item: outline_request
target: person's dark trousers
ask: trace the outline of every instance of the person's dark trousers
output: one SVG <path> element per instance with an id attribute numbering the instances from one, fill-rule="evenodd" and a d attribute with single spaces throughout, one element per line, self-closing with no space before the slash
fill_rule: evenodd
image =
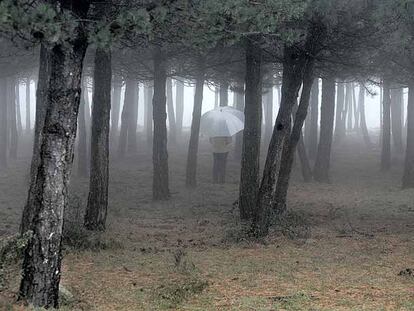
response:
<path id="1" fill-rule="evenodd" d="M 228 153 L 213 153 L 213 160 L 214 158 L 213 167 L 213 183 L 222 184 L 226 183 L 225 182 L 225 178 L 227 161 Z"/>

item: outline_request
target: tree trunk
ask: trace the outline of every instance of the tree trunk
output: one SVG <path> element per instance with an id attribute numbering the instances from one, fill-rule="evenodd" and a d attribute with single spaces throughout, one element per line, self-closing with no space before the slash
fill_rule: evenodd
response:
<path id="1" fill-rule="evenodd" d="M 403 91 L 402 87 L 397 89 L 391 89 L 391 120 L 392 136 L 395 150 L 398 154 L 402 154 L 403 150 L 402 127 L 402 109 L 403 95 Z"/>
<path id="2" fill-rule="evenodd" d="M 154 84 L 153 107 L 154 134 L 153 141 L 153 200 L 166 200 L 170 198 L 169 183 L 168 152 L 167 147 L 167 131 L 166 120 L 167 116 L 166 111 L 166 61 L 162 51 L 158 47 L 154 52 L 153 56 L 154 68 Z"/>
<path id="3" fill-rule="evenodd" d="M 113 95 L 111 111 L 111 136 L 110 145 L 115 144 L 116 137 L 118 137 L 119 133 L 119 124 L 121 105 L 122 83 L 122 78 L 119 76 L 114 76 L 114 80 L 113 84 L 114 88 Z"/>
<path id="4" fill-rule="evenodd" d="M 0 94 L 3 94 L 0 98 L 0 169 L 3 169 L 7 167 L 8 157 L 8 136 L 9 131 L 8 122 L 8 110 L 7 87 L 7 80 L 4 78 L 0 78 Z"/>
<path id="5" fill-rule="evenodd" d="M 283 164 L 280 169 L 275 194 L 275 204 L 274 206 L 276 213 L 281 214 L 286 210 L 286 201 L 293 161 L 297 145 L 301 139 L 303 145 L 302 130 L 304 121 L 305 121 L 308 109 L 311 90 L 313 82 L 313 61 L 307 64 L 304 74 L 303 81 L 303 86 L 299 105 L 296 110 L 294 118 L 294 123 L 291 134 L 285 142 L 283 148 L 281 162 Z M 302 171 L 304 171 L 304 177 L 307 182 L 311 179 L 311 174 L 309 164 L 305 153 L 300 155 L 306 157 L 306 159 L 302 159 Z"/>
<path id="6" fill-rule="evenodd" d="M 344 131 L 344 127 L 342 123 L 344 119 L 343 116 L 344 107 L 345 101 L 344 94 L 345 96 L 345 86 L 343 81 L 338 81 L 337 86 L 337 104 L 336 108 L 335 129 L 335 142 L 338 143 L 343 139 L 345 135 Z"/>
<path id="7" fill-rule="evenodd" d="M 36 105 L 35 118 L 34 137 L 33 150 L 31 162 L 30 177 L 30 187 L 27 201 L 23 211 L 20 229 L 20 233 L 23 234 L 29 230 L 31 225 L 34 213 L 34 208 L 32 207 L 33 201 L 37 194 L 37 187 L 36 189 L 38 175 L 37 171 L 41 161 L 41 144 L 43 140 L 43 129 L 46 115 L 46 111 L 48 100 L 49 78 L 51 74 L 51 52 L 43 45 L 41 45 L 40 52 L 40 60 L 37 86 L 36 93 Z"/>
<path id="8" fill-rule="evenodd" d="M 408 101 L 407 108 L 407 142 L 405 156 L 405 163 L 402 184 L 403 189 L 414 188 L 414 81 L 411 81 L 409 85 Z"/>
<path id="9" fill-rule="evenodd" d="M 225 82 L 221 82 L 220 87 L 219 93 L 220 101 L 220 107 L 223 107 L 228 106 L 228 87 L 229 87 L 228 83 L 224 81 Z"/>
<path id="10" fill-rule="evenodd" d="M 118 157 L 123 158 L 127 151 L 127 145 L 128 147 L 128 151 L 137 152 L 136 122 L 136 116 L 138 101 L 137 97 L 138 95 L 138 83 L 136 80 L 128 79 L 127 78 L 126 82 L 124 103 L 122 112 L 121 121 L 121 128 L 118 146 Z"/>
<path id="11" fill-rule="evenodd" d="M 79 133 L 78 140 L 78 148 L 77 175 L 81 177 L 88 177 L 88 162 L 87 164 L 88 158 L 87 138 L 86 121 L 86 109 L 87 109 L 85 101 L 86 94 L 85 93 L 86 88 L 84 87 L 82 90 L 80 102 L 79 112 L 78 119 L 78 128 L 79 126 L 78 133 Z"/>
<path id="12" fill-rule="evenodd" d="M 389 81 L 384 79 L 383 84 L 383 118 L 382 137 L 381 166 L 381 170 L 386 171 L 390 169 L 391 165 L 391 106 L 390 89 L 390 85 Z"/>
<path id="13" fill-rule="evenodd" d="M 264 141 L 266 147 L 269 143 L 272 135 L 273 127 L 273 88 L 269 88 L 266 92 L 264 103 L 265 121 L 265 126 Z"/>
<path id="14" fill-rule="evenodd" d="M 365 107 L 365 89 L 363 84 L 361 82 L 359 89 L 359 102 L 358 107 L 359 105 L 360 119 L 360 127 L 363 137 L 365 143 L 368 148 L 372 148 L 372 144 L 370 139 L 368 130 L 366 122 Z"/>
<path id="15" fill-rule="evenodd" d="M 348 132 L 351 132 L 353 129 L 353 94 L 354 90 L 353 85 L 352 83 L 348 83 L 348 87 L 347 92 L 349 91 L 349 98 L 347 112 L 347 124 Z"/>
<path id="16" fill-rule="evenodd" d="M 296 104 L 299 89 L 301 85 L 305 63 L 304 59 L 298 56 L 293 48 L 285 47 L 283 65 L 283 77 L 280 106 L 268 151 L 262 179 L 258 195 L 256 210 L 254 212 L 252 228 L 253 235 L 258 236 L 263 236 L 267 235 L 269 226 L 269 216 L 271 209 L 275 204 L 274 197 L 281 161 L 281 156 L 284 143 L 290 133 L 292 108 Z"/>
<path id="17" fill-rule="evenodd" d="M 354 83 L 352 83 L 352 87 L 353 103 L 354 119 L 355 121 L 354 126 L 354 130 L 359 131 L 359 122 L 360 124 L 359 115 L 359 107 L 357 107 L 357 104 L 355 91 L 355 87 Z"/>
<path id="18" fill-rule="evenodd" d="M 15 98 L 16 103 L 17 129 L 18 137 L 20 137 L 22 135 L 23 131 L 21 115 L 20 97 L 20 93 L 19 89 L 20 85 L 19 80 L 20 79 L 16 78 L 15 83 L 15 94 L 16 100 Z"/>
<path id="19" fill-rule="evenodd" d="M 111 80 L 112 76 L 111 63 L 111 53 L 98 48 L 96 51 L 94 73 L 94 88 L 92 118 L 91 151 L 91 165 L 89 191 L 88 202 L 86 210 L 84 222 L 85 226 L 88 230 L 101 231 L 105 231 L 108 202 L 109 157 L 109 143 L 110 121 L 111 99 Z"/>
<path id="20" fill-rule="evenodd" d="M 311 93 L 310 106 L 310 122 L 309 139 L 307 140 L 308 146 L 309 156 L 311 159 L 315 159 L 317 153 L 318 141 L 318 132 L 319 110 L 319 78 L 315 78 L 313 82 Z"/>
<path id="21" fill-rule="evenodd" d="M 299 159 L 301 164 L 301 168 L 302 176 L 304 180 L 304 182 L 311 182 L 312 180 L 312 171 L 311 166 L 308 155 L 307 154 L 306 148 L 303 137 L 303 135 L 301 132 L 297 147 Z"/>
<path id="22" fill-rule="evenodd" d="M 8 78 L 8 89 L 9 97 L 8 95 L 9 112 L 10 120 L 9 118 L 10 132 L 10 145 L 9 154 L 10 158 L 15 159 L 17 158 L 18 140 L 18 128 L 17 123 L 16 100 L 16 95 L 15 80 L 14 78 L 10 78 L 9 80 Z"/>
<path id="23" fill-rule="evenodd" d="M 144 115 L 145 121 L 145 125 L 146 137 L 147 143 L 149 147 L 152 147 L 153 135 L 153 109 L 152 105 L 153 93 L 153 87 L 148 84 L 144 84 L 144 101 L 145 117 Z"/>
<path id="24" fill-rule="evenodd" d="M 25 299 L 35 307 L 42 307 L 47 308 L 58 307 L 58 297 L 61 272 L 61 245 L 64 209 L 67 203 L 69 181 L 71 173 L 78 112 L 81 93 L 81 78 L 83 61 L 87 47 L 87 39 L 81 24 L 74 31 L 73 45 L 55 45 L 52 49 L 50 55 L 50 77 L 47 84 L 47 99 L 44 103 L 46 110 L 40 145 L 40 160 L 35 171 L 36 176 L 32 176 L 28 199 L 28 207 L 32 212 L 29 226 L 25 226 L 33 235 L 26 249 L 23 264 L 23 276 L 20 287 L 20 298 Z M 77 8 L 77 14 L 82 18 L 86 18 L 87 4 L 86 7 Z"/>
<path id="25" fill-rule="evenodd" d="M 31 131 L 31 109 L 30 90 L 30 79 L 29 76 L 26 80 L 26 90 L 25 94 L 26 110 L 26 133 L 29 135 Z"/>
<path id="26" fill-rule="evenodd" d="M 239 196 L 239 202 L 240 216 L 242 221 L 251 221 L 254 214 L 254 209 L 257 199 L 257 194 L 259 186 L 260 143 L 261 137 L 262 113 L 262 74 L 261 70 L 262 56 L 261 47 L 256 44 L 256 38 L 248 38 L 246 44 L 246 68 L 245 83 L 246 87 L 245 94 L 245 108 L 244 112 L 245 118 L 245 125 L 243 133 L 242 155 L 241 166 Z"/>
<path id="27" fill-rule="evenodd" d="M 192 116 L 191 131 L 189 143 L 187 160 L 186 173 L 186 186 L 190 188 L 196 187 L 197 183 L 196 175 L 197 167 L 197 160 L 199 141 L 200 124 L 202 109 L 203 94 L 204 84 L 204 73 L 201 68 L 204 64 L 200 64 L 199 73 L 196 79 L 196 85 L 194 99 L 194 104 Z"/>
<path id="28" fill-rule="evenodd" d="M 235 93 L 236 103 L 236 109 L 241 110 L 239 111 L 244 111 L 245 105 L 245 99 L 243 94 L 244 92 L 244 83 L 240 83 L 239 85 L 238 83 L 237 89 Z M 235 145 L 234 156 L 236 160 L 241 160 L 242 149 L 243 139 L 243 132 L 240 132 L 236 134 L 235 139 Z"/>
<path id="29" fill-rule="evenodd" d="M 215 87 L 215 103 L 214 108 L 220 107 L 219 106 L 219 97 L 220 91 L 218 87 Z"/>
<path id="30" fill-rule="evenodd" d="M 182 80 L 178 79 L 176 81 L 176 119 L 177 133 L 180 137 L 182 133 L 183 124 L 184 106 L 184 83 Z"/>
<path id="31" fill-rule="evenodd" d="M 330 165 L 331 150 L 335 109 L 335 80 L 329 77 L 322 80 L 322 92 L 321 115 L 321 127 L 318 151 L 314 171 L 314 179 L 319 182 L 324 182 L 326 183 L 330 181 L 329 173 Z"/>
<path id="32" fill-rule="evenodd" d="M 174 108 L 173 99 L 172 80 L 171 78 L 167 78 L 167 88 L 166 92 L 167 102 L 168 116 L 167 114 L 169 125 L 169 139 L 171 143 L 175 145 L 176 143 L 177 131 L 175 115 Z"/>

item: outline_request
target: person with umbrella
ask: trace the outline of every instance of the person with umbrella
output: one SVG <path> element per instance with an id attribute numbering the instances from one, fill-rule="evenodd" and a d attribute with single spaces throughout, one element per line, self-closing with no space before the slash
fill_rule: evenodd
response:
<path id="1" fill-rule="evenodd" d="M 201 132 L 210 138 L 208 139 L 212 145 L 213 159 L 213 182 L 216 183 L 221 184 L 225 183 L 225 178 L 228 154 L 230 152 L 232 145 L 232 136 L 243 130 L 244 126 L 244 114 L 239 110 L 229 107 L 219 107 L 204 114 L 201 119 Z"/>

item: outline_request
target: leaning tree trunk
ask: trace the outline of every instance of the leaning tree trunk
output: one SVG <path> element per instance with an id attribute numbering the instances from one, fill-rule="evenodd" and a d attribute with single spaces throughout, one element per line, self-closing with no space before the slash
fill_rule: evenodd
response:
<path id="1" fill-rule="evenodd" d="M 199 141 L 200 123 L 201 119 L 202 107 L 203 96 L 204 80 L 205 78 L 204 73 L 201 68 L 205 65 L 200 63 L 199 73 L 196 79 L 196 83 L 194 99 L 194 104 L 192 116 L 191 130 L 188 151 L 186 170 L 186 186 L 190 188 L 196 187 L 197 183 L 196 175 L 197 167 L 197 160 Z"/>
<path id="2" fill-rule="evenodd" d="M 112 76 L 111 63 L 111 52 L 103 50 L 98 48 L 96 51 L 94 73 L 94 88 L 92 118 L 91 151 L 91 164 L 88 202 L 85 214 L 84 223 L 85 227 L 89 230 L 100 231 L 105 231 L 106 223 L 108 201 L 109 157 L 109 143 L 110 121 L 111 99 L 111 80 Z"/>
<path id="3" fill-rule="evenodd" d="M 176 122 L 175 115 L 173 100 L 172 80 L 171 78 L 167 78 L 167 83 L 166 81 L 167 87 L 166 92 L 167 102 L 167 106 L 168 114 L 167 114 L 169 125 L 169 139 L 171 143 L 175 145 L 176 144 L 177 132 Z"/>
<path id="4" fill-rule="evenodd" d="M 344 130 L 344 126 L 342 125 L 343 117 L 344 104 L 345 104 L 344 100 L 346 99 L 344 98 L 345 92 L 345 86 L 343 81 L 338 81 L 337 86 L 337 103 L 336 108 L 335 129 L 334 133 L 335 137 L 335 143 L 339 143 L 344 137 L 345 135 Z"/>
<path id="5" fill-rule="evenodd" d="M 335 108 L 335 80 L 330 77 L 322 79 L 322 92 L 321 115 L 321 126 L 320 137 L 317 156 L 314 171 L 314 179 L 319 182 L 324 182 L 326 183 L 330 181 L 329 172 L 330 166 L 331 150 L 333 131 Z"/>
<path id="6" fill-rule="evenodd" d="M 17 158 L 18 140 L 18 128 L 17 123 L 16 100 L 16 95 L 15 80 L 14 78 L 12 79 L 8 79 L 8 90 L 9 96 L 7 96 L 9 107 L 10 107 L 9 112 L 10 120 L 9 118 L 10 132 L 10 145 L 9 154 L 10 158 L 15 159 Z"/>
<path id="7" fill-rule="evenodd" d="M 402 182 L 402 186 L 404 189 L 409 188 L 414 188 L 414 81 L 411 81 L 409 85 L 408 101 L 407 108 L 407 142 L 405 156 L 405 163 L 403 177 Z"/>
<path id="8" fill-rule="evenodd" d="M 9 134 L 8 127 L 8 110 L 7 87 L 7 80 L 4 78 L 0 78 L 0 92 L 3 96 L 0 97 L 0 169 L 3 169 L 7 167 L 8 157 L 8 132 Z"/>
<path id="9" fill-rule="evenodd" d="M 277 182 L 275 194 L 275 204 L 273 207 L 278 215 L 286 211 L 286 202 L 289 183 L 296 148 L 300 139 L 303 143 L 302 132 L 302 128 L 308 111 L 310 95 L 313 82 L 313 61 L 310 61 L 306 66 L 303 78 L 303 86 L 299 105 L 297 108 L 294 120 L 294 124 L 290 136 L 286 140 L 283 147 L 283 151 L 281 161 L 284 165 L 281 166 Z M 310 171 L 308 161 L 302 162 L 303 169 L 308 171 L 304 174 L 305 179 L 310 179 Z M 306 156 L 306 152 L 304 155 L 301 156 Z"/>
<path id="10" fill-rule="evenodd" d="M 252 228 L 252 234 L 256 236 L 263 236 L 267 235 L 269 226 L 269 216 L 271 208 L 275 204 L 274 200 L 274 196 L 276 189 L 277 180 L 281 163 L 281 158 L 283 146 L 290 132 L 291 122 L 291 115 L 293 107 L 296 103 L 303 76 L 303 72 L 305 64 L 305 60 L 296 54 L 295 49 L 285 46 L 283 66 L 283 76 L 280 107 L 269 147 L 262 179 L 257 198 L 256 208 L 254 212 Z"/>
<path id="11" fill-rule="evenodd" d="M 359 102 L 358 107 L 359 105 L 360 119 L 360 127 L 363 137 L 365 143 L 368 148 L 372 148 L 372 144 L 370 139 L 368 130 L 366 122 L 365 107 L 365 89 L 363 84 L 361 82 L 359 89 Z"/>
<path id="12" fill-rule="evenodd" d="M 262 57 L 262 52 L 260 47 L 255 43 L 257 39 L 253 38 L 248 38 L 246 45 L 246 68 L 245 83 L 246 87 L 245 94 L 245 108 L 244 112 L 245 118 L 245 124 L 243 134 L 242 156 L 241 165 L 239 196 L 239 204 L 240 216 L 242 221 L 249 221 L 253 219 L 255 205 L 257 200 L 257 193 L 259 186 L 260 141 L 261 137 L 262 113 L 262 73 L 261 69 Z"/>
<path id="13" fill-rule="evenodd" d="M 26 132 L 28 136 L 31 132 L 31 109 L 30 90 L 30 80 L 29 76 L 26 80 L 26 86 L 25 90 L 26 90 L 25 94 L 26 112 Z"/>
<path id="14" fill-rule="evenodd" d="M 181 136 L 183 127 L 184 104 L 184 83 L 181 79 L 177 79 L 176 82 L 176 119 L 177 135 Z"/>
<path id="15" fill-rule="evenodd" d="M 79 112 L 78 119 L 78 148 L 77 171 L 77 175 L 81 177 L 88 177 L 88 162 L 87 164 L 88 158 L 87 138 L 86 121 L 86 108 L 85 97 L 88 95 L 85 92 L 86 88 L 83 87 L 80 102 Z"/>
<path id="16" fill-rule="evenodd" d="M 381 147 L 382 145 L 381 156 L 381 170 L 386 171 L 390 169 L 391 165 L 391 107 L 390 88 L 390 84 L 388 80 L 384 79 L 383 84 L 383 111 L 382 134 L 382 140 Z"/>
<path id="17" fill-rule="evenodd" d="M 402 109 L 403 95 L 403 91 L 402 87 L 397 89 L 392 89 L 391 94 L 391 125 L 392 137 L 395 149 L 398 154 L 402 154 L 403 150 L 402 127 Z"/>
<path id="18" fill-rule="evenodd" d="M 169 183 L 168 152 L 167 147 L 167 131 L 166 120 L 167 116 L 166 111 L 166 61 L 162 51 L 157 47 L 153 54 L 154 70 L 154 84 L 153 107 L 154 134 L 153 141 L 153 200 L 166 200 L 170 198 Z"/>
<path id="19" fill-rule="evenodd" d="M 220 87 L 219 93 L 220 101 L 220 107 L 223 107 L 228 106 L 228 89 L 229 85 L 228 83 L 224 81 L 225 82 L 221 82 Z"/>
<path id="20" fill-rule="evenodd" d="M 318 141 L 318 132 L 319 110 L 319 78 L 315 78 L 313 82 L 311 93 L 310 104 L 310 122 L 309 137 L 307 141 L 309 157 L 312 159 L 315 159 L 317 153 Z"/>
<path id="21" fill-rule="evenodd" d="M 77 118 L 81 92 L 81 78 L 83 61 L 87 47 L 87 38 L 83 30 L 84 25 L 80 25 L 75 28 L 73 41 L 68 42 L 63 45 L 55 45 L 52 49 L 50 55 L 50 77 L 47 84 L 47 95 L 45 103 L 46 113 L 43 126 L 40 145 L 40 156 L 37 168 L 33 170 L 37 176 L 32 176 L 27 206 L 32 216 L 25 228 L 31 230 L 32 236 L 25 251 L 23 263 L 23 275 L 20 287 L 20 298 L 25 299 L 34 306 L 47 308 L 58 307 L 58 297 L 61 272 L 61 245 L 64 209 L 68 201 L 68 188 L 72 167 L 74 146 L 77 124 Z M 88 6 L 76 7 L 78 16 L 85 19 Z"/>
<path id="22" fill-rule="evenodd" d="M 146 132 L 146 137 L 147 145 L 152 148 L 153 134 L 153 110 L 152 103 L 153 91 L 153 87 L 148 84 L 144 84 L 144 106 L 145 114 L 144 112 L 145 123 L 144 127 Z"/>
<path id="23" fill-rule="evenodd" d="M 33 201 L 37 194 L 37 190 L 36 186 L 38 182 L 37 180 L 38 176 L 37 171 L 41 161 L 41 144 L 43 140 L 43 130 L 46 114 L 46 109 L 48 100 L 49 78 L 51 74 L 51 59 L 50 52 L 45 45 L 41 45 L 40 52 L 40 58 L 38 80 L 36 92 L 36 104 L 34 132 L 34 139 L 30 173 L 30 185 L 28 199 L 24 208 L 20 228 L 20 233 L 23 234 L 29 230 L 34 216 L 34 210 L 31 205 L 32 205 Z"/>
<path id="24" fill-rule="evenodd" d="M 115 145 L 116 138 L 118 137 L 119 133 L 119 123 L 121 107 L 122 82 L 122 78 L 119 76 L 114 76 L 114 80 L 113 84 L 114 88 L 113 95 L 111 110 L 111 137 L 110 141 L 111 145 Z"/>

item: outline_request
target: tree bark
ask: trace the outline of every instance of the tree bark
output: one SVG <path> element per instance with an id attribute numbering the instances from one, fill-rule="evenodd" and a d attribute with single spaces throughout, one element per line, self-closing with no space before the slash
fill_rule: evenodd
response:
<path id="1" fill-rule="evenodd" d="M 121 128 L 118 147 L 118 157 L 123 158 L 127 151 L 133 152 L 137 152 L 136 120 L 137 122 L 136 115 L 138 103 L 138 81 L 130 79 L 126 79 L 125 95 L 124 102 L 121 119 Z"/>
<path id="2" fill-rule="evenodd" d="M 386 171 L 390 169 L 391 165 L 391 107 L 390 88 L 390 84 L 388 80 L 384 79 L 383 84 L 383 115 L 382 138 L 382 142 L 381 147 L 382 145 L 381 158 L 381 170 Z"/>
<path id="3" fill-rule="evenodd" d="M 166 81 L 167 87 L 166 94 L 167 100 L 167 104 L 168 114 L 167 114 L 169 125 L 169 139 L 171 143 L 175 145 L 177 140 L 176 141 L 177 135 L 177 131 L 175 115 L 173 100 L 172 82 L 172 78 L 167 78 L 167 83 Z"/>
<path id="4" fill-rule="evenodd" d="M 402 185 L 403 189 L 414 188 L 414 81 L 410 81 L 409 88 L 407 110 L 407 142 L 405 154 L 405 160 L 404 171 L 402 181 Z"/>
<path id="5" fill-rule="evenodd" d="M 257 39 L 253 38 L 248 38 L 246 44 L 246 70 L 245 83 L 246 87 L 245 94 L 245 107 L 244 111 L 245 119 L 245 125 L 243 133 L 242 155 L 239 194 L 239 204 L 240 216 L 242 221 L 248 221 L 252 220 L 254 213 L 254 209 L 257 199 L 257 194 L 259 186 L 260 143 L 261 137 L 262 113 L 262 73 L 261 69 L 262 59 L 262 54 L 261 47 L 256 44 Z"/>
<path id="6" fill-rule="evenodd" d="M 194 99 L 194 104 L 192 116 L 191 131 L 189 143 L 187 160 L 186 173 L 186 186 L 190 188 L 196 187 L 197 183 L 196 175 L 197 167 L 197 161 L 199 141 L 200 124 L 202 109 L 204 82 L 205 77 L 202 69 L 201 69 L 204 64 L 200 64 L 199 73 L 196 79 L 196 85 Z"/>
<path id="7" fill-rule="evenodd" d="M 360 122 L 359 115 L 360 117 L 359 111 L 359 107 L 357 107 L 357 104 L 355 90 L 355 85 L 354 83 L 350 84 L 352 85 L 353 105 L 354 117 L 355 122 L 354 125 L 354 130 L 359 131 L 359 126 Z"/>
<path id="8" fill-rule="evenodd" d="M 154 69 L 154 84 L 153 107 L 154 134 L 153 139 L 153 200 L 166 200 L 170 198 L 169 183 L 168 152 L 167 147 L 167 131 L 166 120 L 167 116 L 166 111 L 166 63 L 165 56 L 159 48 L 156 48 L 153 55 Z"/>
<path id="9" fill-rule="evenodd" d="M 23 276 L 20 287 L 20 298 L 25 299 L 34 306 L 47 308 L 58 307 L 58 297 L 61 272 L 61 246 L 64 208 L 67 203 L 69 182 L 72 166 L 78 111 L 81 93 L 81 78 L 83 61 L 87 47 L 87 38 L 83 30 L 83 25 L 79 24 L 74 31 L 73 40 L 63 45 L 58 44 L 53 47 L 50 54 L 50 77 L 47 84 L 47 97 L 45 103 L 46 113 L 41 137 L 40 150 L 40 160 L 35 171 L 36 176 L 32 176 L 28 199 L 28 208 L 32 211 L 29 226 L 23 226 L 32 231 L 32 237 L 27 246 L 23 262 Z M 85 19 L 88 9 L 88 4 L 75 8 L 78 16 Z"/>
<path id="10" fill-rule="evenodd" d="M 349 98 L 347 110 L 347 126 L 348 132 L 351 132 L 353 129 L 353 94 L 354 90 L 353 85 L 352 83 L 348 83 L 348 87 L 347 92 L 349 91 Z"/>
<path id="11" fill-rule="evenodd" d="M 271 209 L 275 204 L 274 200 L 277 180 L 279 173 L 281 161 L 281 156 L 284 143 L 290 133 L 292 109 L 297 100 L 299 89 L 301 85 L 305 63 L 305 59 L 297 55 L 295 49 L 285 46 L 283 64 L 283 79 L 281 93 L 281 100 L 279 110 L 268 151 L 261 184 L 259 190 L 256 208 L 254 212 L 252 228 L 252 234 L 256 236 L 263 236 L 267 235 L 269 226 L 269 216 Z"/>
<path id="12" fill-rule="evenodd" d="M 318 143 L 318 132 L 319 110 L 319 78 L 315 78 L 312 86 L 310 104 L 310 124 L 309 137 L 307 141 L 308 145 L 309 156 L 311 159 L 315 159 L 317 153 Z"/>
<path id="13" fill-rule="evenodd" d="M 10 134 L 10 142 L 9 155 L 11 159 L 17 159 L 18 139 L 18 127 L 17 123 L 16 100 L 16 95 L 15 78 L 8 78 L 8 92 L 9 96 L 7 96 L 9 107 L 9 114 L 10 120 L 9 118 Z"/>
<path id="14" fill-rule="evenodd" d="M 91 166 L 88 202 L 85 215 L 84 222 L 85 227 L 89 230 L 100 231 L 104 231 L 106 227 L 106 222 L 108 202 L 109 159 L 109 142 L 110 122 L 111 100 L 111 80 L 112 76 L 111 63 L 111 52 L 97 48 L 95 57 L 93 106 L 92 115 L 91 155 Z"/>
<path id="15" fill-rule="evenodd" d="M 26 112 L 26 133 L 29 135 L 31 131 L 31 108 L 30 89 L 30 79 L 29 76 L 26 80 L 26 90 L 25 94 Z"/>
<path id="16" fill-rule="evenodd" d="M 15 83 L 15 100 L 16 104 L 17 128 L 18 137 L 20 137 L 23 133 L 23 129 L 21 115 L 20 96 L 20 89 L 19 91 L 20 85 L 19 80 L 20 79 L 16 78 Z"/>
<path id="17" fill-rule="evenodd" d="M 264 98 L 264 102 L 265 122 L 264 141 L 266 147 L 269 143 L 272 135 L 273 127 L 273 88 L 270 88 L 265 91 L 267 92 Z"/>
<path id="18" fill-rule="evenodd" d="M 145 108 L 144 106 L 145 112 L 145 125 L 144 125 L 146 133 L 146 137 L 147 143 L 149 147 L 152 147 L 153 135 L 153 109 L 152 105 L 153 93 L 153 87 L 148 84 L 144 84 L 144 102 Z"/>
<path id="19" fill-rule="evenodd" d="M 236 104 L 235 108 L 241 111 L 244 111 L 245 107 L 244 87 L 244 83 L 240 83 L 237 85 L 237 89 L 235 93 L 235 98 Z M 242 149 L 243 139 L 243 132 L 240 132 L 236 134 L 235 139 L 235 143 L 234 156 L 236 160 L 241 160 Z"/>
<path id="20" fill-rule="evenodd" d="M 337 86 L 337 104 L 336 108 L 335 129 L 335 142 L 338 143 L 343 139 L 345 135 L 344 131 L 344 127 L 342 123 L 344 119 L 343 116 L 345 100 L 344 95 L 345 97 L 345 86 L 343 81 L 338 81 Z"/>
<path id="21" fill-rule="evenodd" d="M 403 92 L 403 88 L 391 89 L 391 121 L 392 137 L 394 145 L 395 151 L 400 155 L 403 151 L 402 126 L 402 112 Z"/>
<path id="22" fill-rule="evenodd" d="M 118 137 L 119 133 L 119 123 L 121 107 L 122 82 L 122 78 L 119 76 L 114 76 L 114 78 L 113 87 L 114 87 L 112 103 L 111 108 L 111 141 L 110 139 L 111 145 L 115 143 L 116 137 Z"/>
<path id="23" fill-rule="evenodd" d="M 331 150 L 335 109 L 335 80 L 330 77 L 322 79 L 322 92 L 321 115 L 321 129 L 317 156 L 314 171 L 314 179 L 319 182 L 324 182 L 326 183 L 330 181 L 329 173 L 330 165 Z"/>
<path id="24" fill-rule="evenodd" d="M 219 106 L 219 97 L 220 91 L 218 87 L 215 87 L 215 103 L 214 108 L 220 107 Z"/>
<path id="25" fill-rule="evenodd" d="M 219 98 L 220 96 L 220 107 L 223 107 L 228 106 L 228 92 L 229 84 L 225 81 L 224 81 L 220 83 Z"/>
<path id="26" fill-rule="evenodd" d="M 77 171 L 77 175 L 81 177 L 88 177 L 88 154 L 87 141 L 86 118 L 86 112 L 87 106 L 86 108 L 85 97 L 88 95 L 84 93 L 87 89 L 83 86 L 81 95 L 79 111 L 78 120 L 78 128 L 79 126 L 78 133 L 79 133 L 78 140 L 78 148 Z"/>
<path id="27" fill-rule="evenodd" d="M 0 94 L 4 94 L 0 98 L 0 169 L 6 169 L 8 162 L 8 138 L 9 134 L 8 119 L 8 110 L 7 87 L 7 80 L 3 77 L 0 81 Z"/>
<path id="28" fill-rule="evenodd" d="M 178 79 L 176 81 L 176 117 L 177 135 L 181 136 L 183 127 L 184 104 L 184 83 L 182 80 Z"/>
<path id="29" fill-rule="evenodd" d="M 275 194 L 275 203 L 274 207 L 277 213 L 280 214 L 286 211 L 286 203 L 290 177 L 295 153 L 297 146 L 301 139 L 303 145 L 302 131 L 303 125 L 307 114 L 313 81 L 313 62 L 309 62 L 306 66 L 303 79 L 303 86 L 299 106 L 298 106 L 294 115 L 294 124 L 290 135 L 283 146 L 283 151 L 281 161 L 284 165 L 281 166 L 277 182 Z M 300 153 L 302 165 L 302 170 L 304 174 L 305 181 L 310 181 L 311 175 L 309 163 L 307 160 L 306 151 L 304 154 Z"/>
<path id="30" fill-rule="evenodd" d="M 363 84 L 361 82 L 359 89 L 359 102 L 358 107 L 359 105 L 360 119 L 360 127 L 363 137 L 365 143 L 368 148 L 372 148 L 372 144 L 370 139 L 368 130 L 366 122 L 365 107 L 365 89 Z"/>

